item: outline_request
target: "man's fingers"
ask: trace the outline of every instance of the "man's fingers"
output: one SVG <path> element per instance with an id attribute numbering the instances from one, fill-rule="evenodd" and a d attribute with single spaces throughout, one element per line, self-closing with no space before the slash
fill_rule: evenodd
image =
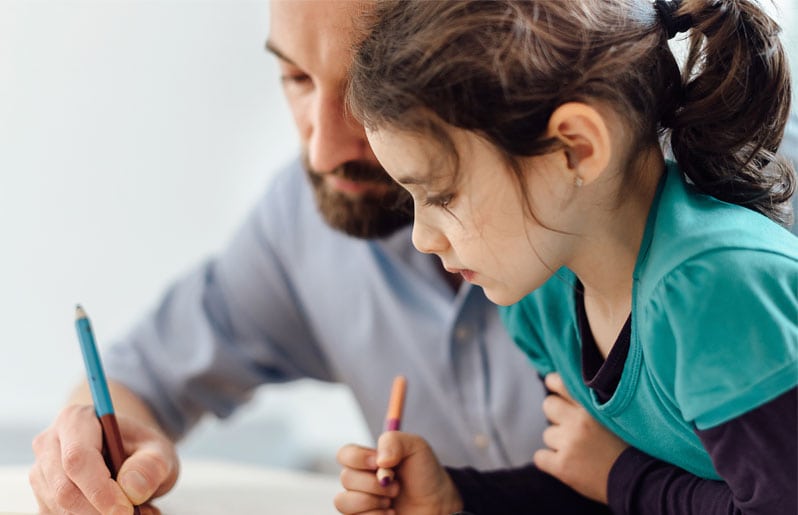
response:
<path id="1" fill-rule="evenodd" d="M 95 509 L 101 513 L 114 513 L 114 509 L 121 513 L 127 513 L 132 509 L 132 505 L 111 476 L 101 453 L 102 445 L 102 435 L 99 423 L 92 413 L 93 420 L 89 426 L 80 416 L 65 417 L 58 434 L 61 455 L 59 461 L 66 477 L 81 493 Z M 58 500 L 59 505 L 72 511 L 83 513 L 78 510 L 62 504 L 70 499 L 72 492 L 65 485 L 63 499 Z M 52 474 L 58 476 L 58 470 L 45 470 L 45 475 Z M 58 478 L 59 483 L 63 484 L 61 478 Z M 92 430 L 85 430 L 90 426 Z"/>
<path id="2" fill-rule="evenodd" d="M 102 431 L 92 406 L 72 405 L 63 409 L 53 425 L 35 438 L 32 445 L 36 461 L 29 475 L 29 479 L 41 511 L 45 513 L 69 513 L 115 515 L 132 515 L 134 504 L 142 504 L 155 495 L 169 490 L 176 482 L 179 463 L 174 446 L 165 436 L 147 426 L 132 420 L 120 419 L 120 428 L 124 434 L 126 453 L 133 453 L 123 463 L 118 475 L 128 489 L 124 492 L 119 482 L 113 480 L 102 453 Z M 148 507 L 143 513 L 158 514 L 157 507 Z"/>
<path id="3" fill-rule="evenodd" d="M 42 496 L 39 492 L 45 492 L 47 486 L 40 467 L 34 466 L 29 473 L 29 482 L 32 488 L 39 508 L 38 513 L 46 515 L 62 512 L 64 510 L 58 510 L 52 507 L 48 499 Z"/>
<path id="4" fill-rule="evenodd" d="M 118 475 L 117 480 L 122 490 L 132 503 L 137 505 L 145 503 L 156 495 L 166 492 L 173 486 L 177 476 L 176 467 L 176 459 L 172 460 L 170 455 L 164 450 L 144 447 L 137 451 L 124 461 Z"/>
<path id="5" fill-rule="evenodd" d="M 32 485 L 37 493 L 37 498 L 45 504 L 52 513 L 113 513 L 114 507 L 118 506 L 130 508 L 130 504 L 114 482 L 110 479 L 110 475 L 105 466 L 101 455 L 97 454 L 96 458 L 99 462 L 98 478 L 82 478 L 86 485 L 85 493 L 76 480 L 69 476 L 67 469 L 78 470 L 78 463 L 84 460 L 73 455 L 82 451 L 75 448 L 66 451 L 68 464 L 64 464 L 64 456 L 58 439 L 51 434 L 37 441 L 37 467 L 39 472 L 35 477 L 38 483 Z"/>
<path id="6" fill-rule="evenodd" d="M 46 502 L 50 513 L 62 514 L 81 513 L 95 515 L 99 513 L 92 505 L 77 486 L 64 474 L 62 469 L 54 467 L 41 469 L 45 485 L 43 492 L 46 492 L 47 497 Z"/>
<path id="7" fill-rule="evenodd" d="M 155 506 L 151 504 L 146 504 L 139 506 L 141 515 L 162 515 L 161 511 Z"/>

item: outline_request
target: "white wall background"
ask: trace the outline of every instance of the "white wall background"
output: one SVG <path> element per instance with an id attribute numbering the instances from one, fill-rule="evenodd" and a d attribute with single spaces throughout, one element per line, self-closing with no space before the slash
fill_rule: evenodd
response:
<path id="1" fill-rule="evenodd" d="M 290 115 L 281 96 L 276 63 L 263 49 L 268 29 L 267 1 L 0 0 L 0 328 L 0 463 L 30 461 L 29 439 L 52 419 L 83 370 L 73 324 L 75 302 L 82 303 L 91 316 L 100 347 L 126 331 L 175 276 L 221 246 L 267 184 L 272 171 L 299 148 Z M 186 452 L 219 454 L 243 459 L 296 466 L 316 466 L 317 455 L 350 440 L 368 438 L 347 390 L 304 383 L 298 386 L 270 389 L 256 399 L 255 409 L 237 416 L 221 428 L 211 423 L 187 442 Z M 253 439 L 261 440 L 254 454 L 246 449 Z"/>
<path id="2" fill-rule="evenodd" d="M 50 421 L 83 371 L 73 325 L 73 305 L 80 301 L 90 313 L 100 345 L 125 332 L 143 310 L 155 302 L 169 280 L 222 245 L 269 180 L 269 173 L 298 147 L 290 118 L 280 93 L 275 62 L 263 50 L 268 24 L 267 0 L 70 0 L 0 0 L 0 329 L 0 463 L 30 461 L 29 439 Z M 265 390 L 249 409 L 223 424 L 209 422 L 186 443 L 184 452 L 293 466 L 329 468 L 332 451 L 345 441 L 369 441 L 365 428 L 346 390 L 304 383 Z M 777 0 L 782 10 L 779 16 L 797 62 L 796 0 Z"/>

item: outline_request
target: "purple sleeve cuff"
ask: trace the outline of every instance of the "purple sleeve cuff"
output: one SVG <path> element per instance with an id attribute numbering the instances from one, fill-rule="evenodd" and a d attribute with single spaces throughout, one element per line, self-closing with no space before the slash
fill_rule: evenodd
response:
<path id="1" fill-rule="evenodd" d="M 522 513 L 532 515 L 611 515 L 609 507 L 586 498 L 561 482 L 530 464 L 520 468 L 489 471 L 479 471 L 472 468 L 455 469 L 446 468 L 461 495 L 464 505 L 464 511 L 479 515 L 517 515 Z"/>

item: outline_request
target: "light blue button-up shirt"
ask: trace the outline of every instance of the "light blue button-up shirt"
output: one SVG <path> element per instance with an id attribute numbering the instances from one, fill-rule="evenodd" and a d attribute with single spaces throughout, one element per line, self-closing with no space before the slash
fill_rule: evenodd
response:
<path id="1" fill-rule="evenodd" d="M 412 247 L 409 227 L 385 239 L 368 241 L 348 236 L 327 226 L 318 213 L 307 179 L 297 160 L 275 177 L 257 206 L 224 251 L 174 284 L 154 311 L 139 323 L 129 336 L 110 348 L 104 359 L 108 376 L 127 385 L 150 405 L 162 424 L 174 436 L 182 435 L 206 412 L 226 417 L 261 385 L 306 377 L 349 384 L 375 437 L 382 431 L 387 395 L 394 375 L 403 374 L 409 379 L 402 429 L 425 436 L 444 465 L 492 468 L 528 463 L 541 442 L 540 435 L 546 423 L 540 409 L 544 393 L 535 369 L 510 339 L 499 320 L 497 308 L 487 300 L 480 288 L 465 284 L 455 293 L 442 277 L 436 257 L 421 254 Z"/>
<path id="2" fill-rule="evenodd" d="M 791 112 L 789 120 L 786 126 L 784 136 L 781 144 L 780 151 L 786 157 L 792 161 L 794 167 L 798 172 L 798 109 Z M 798 236 L 798 189 L 792 198 L 794 211 L 794 223 L 791 231 Z"/>

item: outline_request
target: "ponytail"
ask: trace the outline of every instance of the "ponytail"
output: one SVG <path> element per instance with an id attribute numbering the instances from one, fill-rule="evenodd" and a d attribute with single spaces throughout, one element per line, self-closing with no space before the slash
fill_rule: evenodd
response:
<path id="1" fill-rule="evenodd" d="M 671 149 L 682 171 L 702 191 L 724 201 L 741 205 L 761 213 L 786 226 L 792 222 L 792 212 L 789 200 L 797 185 L 794 171 L 787 160 L 776 155 L 790 110 L 791 91 L 788 64 L 778 36 L 780 30 L 777 24 L 750 0 L 684 0 L 678 14 L 692 18 L 690 46 L 682 76 L 681 106 L 672 117 L 665 117 L 664 125 L 671 130 Z"/>

